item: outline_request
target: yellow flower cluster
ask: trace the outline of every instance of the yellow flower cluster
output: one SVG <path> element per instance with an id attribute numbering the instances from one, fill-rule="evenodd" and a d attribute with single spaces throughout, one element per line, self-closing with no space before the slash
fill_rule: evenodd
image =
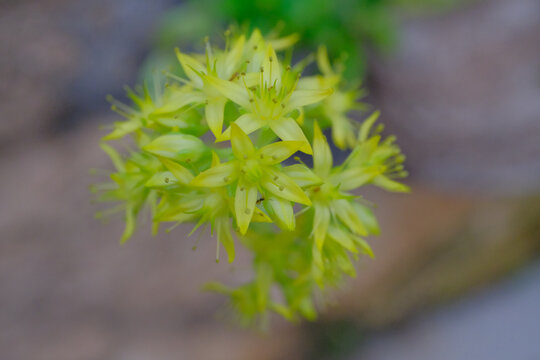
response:
<path id="1" fill-rule="evenodd" d="M 212 289 L 227 293 L 244 320 L 262 319 L 270 309 L 292 320 L 299 314 L 312 319 L 315 314 L 312 298 L 316 289 L 337 281 L 342 273 L 354 275 L 353 259 L 360 253 L 373 255 L 364 237 L 378 232 L 378 226 L 370 209 L 352 191 L 370 183 L 390 191 L 405 192 L 407 188 L 393 179 L 405 176 L 402 164 L 404 158 L 392 138 L 382 139 L 379 126 L 375 132 L 371 129 L 379 114 L 375 112 L 362 123 L 350 119 L 351 112 L 366 108 L 357 101 L 363 93 L 358 88 L 347 89 L 338 66 L 332 67 L 322 46 L 316 56 L 319 74 L 300 77 L 310 58 L 292 65 L 290 48 L 298 37 L 265 38 L 256 30 L 249 35 L 228 33 L 224 49 L 213 47 L 207 40 L 205 54 L 188 54 L 175 50 L 183 74 L 168 74 L 165 87 L 155 83 L 153 95 L 146 87 L 137 93 L 128 89 L 128 95 L 134 103 L 133 108 L 113 100 L 113 109 L 124 117 L 103 140 L 102 147 L 110 156 L 117 170 L 111 175 L 112 183 L 96 185 L 101 200 L 121 202 L 115 209 L 125 213 L 126 228 L 121 241 L 125 241 L 133 234 L 139 213 L 146 206 L 150 209 L 155 233 L 161 223 L 193 223 L 195 230 L 208 224 L 217 238 L 217 259 L 222 244 L 231 263 L 235 258 L 235 236 L 254 254 L 255 279 L 235 290 L 216 284 L 209 285 Z M 320 128 L 331 128 L 333 141 L 338 148 L 352 150 L 343 164 L 334 166 L 332 152 Z M 127 136 L 133 138 L 135 149 L 122 156 L 107 142 Z M 277 284 L 285 296 L 281 302 L 271 297 L 270 288 Z M 311 157 L 314 163 L 311 168 L 293 156 L 298 152 Z M 277 56 L 285 50 L 286 57 Z"/>

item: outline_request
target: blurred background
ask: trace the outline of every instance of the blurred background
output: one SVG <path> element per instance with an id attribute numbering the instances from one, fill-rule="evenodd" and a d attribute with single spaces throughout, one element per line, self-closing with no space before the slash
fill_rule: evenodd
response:
<path id="1" fill-rule="evenodd" d="M 82 0 L 2 0 L 0 8 L 0 360 L 52 359 L 56 360 L 101 359 L 315 359 L 376 360 L 397 359 L 540 359 L 540 128 L 540 1 L 536 0 L 268 0 L 264 1 Z M 332 55 L 348 54 L 349 76 L 362 78 L 369 93 L 367 101 L 382 110 L 382 120 L 406 153 L 412 194 L 397 195 L 371 189 L 361 194 L 376 204 L 383 235 L 370 239 L 377 257 L 359 262 L 359 276 L 334 293 L 316 322 L 291 324 L 275 317 L 271 331 L 264 333 L 235 327 L 220 316 L 224 297 L 199 291 L 206 280 L 244 278 L 250 259 L 245 253 L 232 265 L 214 263 L 214 239 L 202 239 L 196 252 L 190 251 L 195 239 L 185 239 L 186 227 L 152 239 L 148 226 L 122 247 L 117 243 L 123 226 L 119 218 L 104 226 L 92 216 L 100 207 L 92 203 L 88 186 L 97 180 L 88 173 L 89 168 L 109 168 L 109 161 L 97 145 L 104 133 L 99 127 L 117 119 L 104 100 L 108 93 L 122 98 L 122 85 L 134 85 L 170 63 L 173 46 L 198 47 L 204 35 L 219 36 L 229 23 L 246 23 L 267 30 L 277 27 L 302 34 L 301 51 L 326 42 Z"/>

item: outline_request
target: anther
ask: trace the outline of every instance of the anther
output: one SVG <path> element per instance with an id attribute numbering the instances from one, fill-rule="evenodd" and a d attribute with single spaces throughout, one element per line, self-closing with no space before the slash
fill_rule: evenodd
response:
<path id="1" fill-rule="evenodd" d="M 264 67 L 261 66 L 260 68 L 260 72 L 264 72 Z"/>
<path id="2" fill-rule="evenodd" d="M 269 57 L 269 62 L 272 62 L 273 60 L 273 58 L 271 57 Z"/>
<path id="3" fill-rule="evenodd" d="M 273 180 L 276 181 L 280 178 L 278 176 L 274 176 Z"/>
<path id="4" fill-rule="evenodd" d="M 241 72 L 241 76 L 245 76 L 247 74 L 245 72 Z"/>
<path id="5" fill-rule="evenodd" d="M 164 179 L 165 183 L 169 183 L 169 178 L 167 177 Z"/>
<path id="6" fill-rule="evenodd" d="M 245 61 L 247 65 L 248 64 L 250 63 L 250 60 L 247 60 Z"/>
<path id="7" fill-rule="evenodd" d="M 252 99 L 251 97 L 249 100 L 250 103 L 253 103 L 254 101 L 253 97 Z"/>
<path id="8" fill-rule="evenodd" d="M 258 48 L 258 46 L 256 45 L 252 47 L 254 48 L 252 49 L 257 50 Z"/>
<path id="9" fill-rule="evenodd" d="M 281 107 L 284 109 L 285 108 L 285 104 L 281 103 Z"/>
<path id="10" fill-rule="evenodd" d="M 240 191 L 244 191 L 246 189 L 244 187 L 240 187 Z"/>
<path id="11" fill-rule="evenodd" d="M 228 182 L 229 181 L 229 177 L 227 176 L 223 178 L 224 182 Z"/>
<path id="12" fill-rule="evenodd" d="M 279 186 L 279 190 L 282 191 L 284 190 L 284 186 Z"/>
<path id="13" fill-rule="evenodd" d="M 287 66 L 286 69 L 288 71 L 292 70 L 291 69 L 291 66 Z"/>
<path id="14" fill-rule="evenodd" d="M 260 158 L 263 159 L 264 157 L 264 155 L 262 154 L 260 154 Z"/>
<path id="15" fill-rule="evenodd" d="M 274 104 L 277 104 L 277 99 L 275 98 L 273 98 L 272 101 Z"/>
<path id="16" fill-rule="evenodd" d="M 251 212 L 251 210 L 247 208 L 246 207 L 245 212 L 248 216 Z"/>

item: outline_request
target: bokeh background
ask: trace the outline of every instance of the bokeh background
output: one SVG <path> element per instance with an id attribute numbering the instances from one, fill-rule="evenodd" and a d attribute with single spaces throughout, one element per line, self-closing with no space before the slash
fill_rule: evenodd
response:
<path id="1" fill-rule="evenodd" d="M 0 0 L 0 359 L 4 360 L 275 359 L 390 359 L 540 359 L 540 64 L 540 1 L 534 0 L 401 0 L 277 1 L 69 0 Z M 119 218 L 104 226 L 92 216 L 100 207 L 91 203 L 89 168 L 109 168 L 108 160 L 98 147 L 101 126 L 117 119 L 104 100 L 107 93 L 122 98 L 122 85 L 133 85 L 168 63 L 174 46 L 198 47 L 204 35 L 219 36 L 230 22 L 303 33 L 302 50 L 326 42 L 332 54 L 349 53 L 350 76 L 362 77 L 369 92 L 368 101 L 381 109 L 388 133 L 395 133 L 408 159 L 410 195 L 393 195 L 370 189 L 362 194 L 376 204 L 383 235 L 371 240 L 377 258 L 359 263 L 359 276 L 334 293 L 316 322 L 291 324 L 276 317 L 268 333 L 238 328 L 220 316 L 225 298 L 199 290 L 207 280 L 245 279 L 250 257 L 243 253 L 233 266 L 213 262 L 214 239 L 202 239 L 196 252 L 191 251 L 194 240 L 185 237 L 187 227 L 152 239 L 146 227 L 124 246 L 117 244 L 123 227 Z"/>

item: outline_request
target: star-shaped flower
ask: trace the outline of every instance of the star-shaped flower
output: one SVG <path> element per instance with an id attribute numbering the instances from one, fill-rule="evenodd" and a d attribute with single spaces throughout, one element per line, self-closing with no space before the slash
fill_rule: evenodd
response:
<path id="1" fill-rule="evenodd" d="M 254 213 L 259 193 L 265 196 L 273 197 L 306 205 L 310 205 L 311 201 L 300 187 L 291 178 L 281 171 L 279 164 L 296 152 L 303 146 L 303 142 L 295 141 L 281 141 L 256 149 L 247 134 L 236 124 L 231 124 L 231 144 L 235 159 L 225 163 L 213 166 L 195 177 L 191 183 L 193 186 L 206 187 L 222 187 L 236 182 L 234 201 L 234 206 L 237 223 L 241 234 L 245 234 Z"/>
<path id="2" fill-rule="evenodd" d="M 241 106 L 245 113 L 238 118 L 235 122 L 245 133 L 249 134 L 263 127 L 268 127 L 281 139 L 287 141 L 299 141 L 303 143 L 300 151 L 311 154 L 312 152 L 309 142 L 297 122 L 290 114 L 295 110 L 299 110 L 304 106 L 319 102 L 333 92 L 333 88 L 321 88 L 305 90 L 297 90 L 296 86 L 299 74 L 292 71 L 288 68 L 283 71 L 272 46 L 268 45 L 265 51 L 264 59 L 260 68 L 259 81 L 258 86 L 251 86 L 246 82 L 242 85 L 238 83 L 224 80 L 214 76 L 208 75 L 204 76 L 205 81 L 230 100 Z M 227 129 L 217 141 L 230 139 L 230 129 Z M 251 80 L 254 74 L 247 74 Z"/>

